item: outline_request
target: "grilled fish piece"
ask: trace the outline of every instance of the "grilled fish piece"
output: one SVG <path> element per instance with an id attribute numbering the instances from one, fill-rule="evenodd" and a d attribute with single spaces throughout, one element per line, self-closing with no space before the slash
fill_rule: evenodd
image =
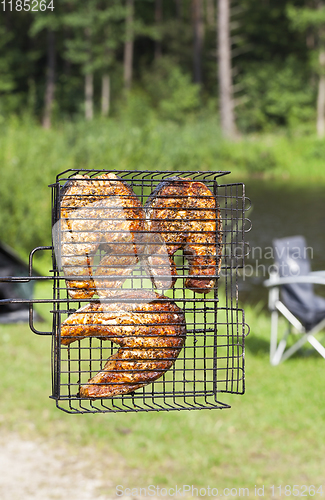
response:
<path id="1" fill-rule="evenodd" d="M 61 218 L 59 222 L 61 264 L 65 275 L 69 296 L 74 299 L 91 298 L 98 291 L 101 298 L 111 295 L 110 288 L 118 288 L 138 261 L 138 256 L 142 253 L 141 234 L 145 227 L 145 215 L 142 205 L 130 187 L 112 172 L 95 178 L 79 175 L 69 180 L 63 188 L 61 195 Z M 98 248 L 103 248 L 106 254 L 103 262 L 100 262 L 95 279 L 93 269 L 94 257 Z M 113 266 L 115 270 L 116 279 L 105 280 L 105 276 L 110 275 Z"/>
<path id="2" fill-rule="evenodd" d="M 214 287 L 216 276 L 220 271 L 222 246 L 222 226 L 219 207 L 216 198 L 212 193 L 203 183 L 174 176 L 160 183 L 147 200 L 145 207 L 148 231 L 159 233 L 167 245 L 167 251 L 171 261 L 170 265 L 175 271 L 175 265 L 172 257 L 178 249 L 182 249 L 189 263 L 189 276 L 185 282 L 185 287 L 201 293 L 207 293 Z M 151 267 L 153 281 L 159 279 L 151 258 L 149 256 L 149 267 Z"/>
<path id="3" fill-rule="evenodd" d="M 148 226 L 145 226 L 147 230 L 143 238 L 145 252 L 142 256 L 142 262 L 147 273 L 151 278 L 156 288 L 164 290 L 165 289 L 173 288 L 177 278 L 177 270 L 174 261 L 169 256 L 166 244 L 161 235 L 148 230 Z"/>
<path id="4" fill-rule="evenodd" d="M 171 367 L 177 358 L 185 341 L 186 333 L 185 316 L 175 303 L 165 297 L 152 292 L 136 290 L 120 292 L 114 297 L 114 302 L 105 303 L 93 302 L 81 308 L 66 319 L 61 326 L 61 343 L 68 346 L 73 342 L 90 336 L 112 341 L 120 346 L 119 351 L 109 358 L 103 369 L 86 384 L 80 387 L 79 396 L 87 398 L 96 398 L 109 397 L 121 394 L 127 394 L 157 379 Z"/>
<path id="5" fill-rule="evenodd" d="M 152 349 L 138 349 L 120 348 L 118 352 L 110 357 L 106 363 L 103 370 L 90 379 L 89 383 L 80 387 L 79 394 L 80 398 L 103 398 L 132 393 L 137 389 L 142 387 L 156 380 L 164 374 L 174 363 L 181 349 L 160 349 L 156 348 Z"/>

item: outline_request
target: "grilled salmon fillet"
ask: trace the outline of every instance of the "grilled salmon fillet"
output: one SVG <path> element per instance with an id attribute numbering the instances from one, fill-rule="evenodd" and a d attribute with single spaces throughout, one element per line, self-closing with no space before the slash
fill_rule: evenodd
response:
<path id="1" fill-rule="evenodd" d="M 78 175 L 68 181 L 62 189 L 60 201 L 60 255 L 62 268 L 66 277 L 66 283 L 70 297 L 76 299 L 90 298 L 96 293 L 103 298 L 111 295 L 114 289 L 118 288 L 136 264 L 141 251 L 141 233 L 145 226 L 145 216 L 143 208 L 139 200 L 128 185 L 113 173 L 108 173 L 92 179 L 86 175 Z M 93 271 L 94 256 L 99 248 L 102 248 L 105 255 L 97 270 Z"/>
<path id="2" fill-rule="evenodd" d="M 112 341 L 120 346 L 119 351 L 109 358 L 102 371 L 89 380 L 87 384 L 80 387 L 79 396 L 86 398 L 100 398 L 129 393 L 152 382 L 161 376 L 171 367 L 177 358 L 185 342 L 186 332 L 185 317 L 183 312 L 173 301 L 155 293 L 141 290 L 121 291 L 114 298 L 114 302 L 101 303 L 94 302 L 83 307 L 66 319 L 61 326 L 61 343 L 68 346 L 73 342 L 90 336 Z"/>
<path id="3" fill-rule="evenodd" d="M 159 233 L 166 244 L 168 254 L 171 260 L 170 265 L 175 279 L 176 272 L 173 257 L 177 250 L 182 249 L 189 263 L 189 275 L 185 282 L 185 287 L 201 293 L 207 293 L 214 287 L 216 278 L 221 266 L 222 238 L 222 226 L 219 207 L 216 198 L 212 193 L 203 183 L 178 177 L 172 177 L 160 183 L 147 200 L 145 207 L 148 231 Z M 160 279 L 153 259 L 150 255 L 148 259 L 152 278 L 158 288 L 163 287 L 163 283 Z"/>

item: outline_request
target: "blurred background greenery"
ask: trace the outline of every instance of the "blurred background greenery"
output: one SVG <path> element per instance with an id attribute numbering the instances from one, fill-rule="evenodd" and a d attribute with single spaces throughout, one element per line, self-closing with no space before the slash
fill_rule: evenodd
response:
<path id="1" fill-rule="evenodd" d="M 180 123 L 216 115 L 218 107 L 217 54 L 217 2 L 213 0 L 119 0 L 82 2 L 75 0 L 61 0 L 53 2 L 43 0 L 42 10 L 31 13 L 27 5 L 17 10 L 4 2 L 0 10 L 1 41 L 0 50 L 0 115 L 4 121 L 9 114 L 23 115 L 27 113 L 49 127 L 52 122 L 58 125 L 64 120 L 77 120 L 86 115 L 87 120 L 99 114 L 122 118 L 142 126 L 154 115 L 164 124 L 169 120 Z M 229 33 L 230 37 L 233 92 L 237 126 L 241 133 L 275 131 L 282 127 L 312 132 L 315 119 L 319 78 L 322 74 L 322 67 L 316 61 L 323 45 L 322 28 L 324 17 L 321 1 L 289 0 L 233 0 L 230 4 Z"/>
<path id="2" fill-rule="evenodd" d="M 320 102 L 323 70 L 320 62 L 323 44 L 324 10 L 320 1 L 290 0 L 244 0 L 230 3 L 229 34 L 231 81 L 230 93 L 234 124 L 233 136 L 226 135 L 220 115 L 220 83 L 217 35 L 218 2 L 211 0 L 134 0 L 80 3 L 75 0 L 62 0 L 55 2 L 43 2 L 38 11 L 30 12 L 27 4 L 18 11 L 5 2 L 0 9 L 0 164 L 1 174 L 0 197 L 0 224 L 3 240 L 25 256 L 33 246 L 49 243 L 50 231 L 45 213 L 50 213 L 50 197 L 47 185 L 53 182 L 57 173 L 68 168 L 231 170 L 233 180 L 255 176 L 261 180 L 278 178 L 288 182 L 317 183 L 325 181 L 325 148 L 319 121 L 325 112 Z"/>
<path id="3" fill-rule="evenodd" d="M 325 269 L 324 130 L 325 96 L 325 9 L 323 0 L 233 0 L 230 4 L 229 32 L 231 81 L 230 92 L 234 126 L 231 134 L 226 134 L 221 117 L 218 32 L 218 0 L 119 0 L 82 2 L 75 0 L 42 1 L 45 8 L 32 13 L 13 0 L 11 11 L 9 1 L 0 2 L 0 239 L 26 259 L 32 247 L 51 244 L 51 201 L 49 185 L 58 173 L 70 168 L 149 170 L 231 170 L 224 182 L 245 181 L 253 206 L 251 213 L 253 229 L 248 238 L 253 246 L 268 247 L 274 237 L 303 234 L 315 250 L 313 266 Z M 255 484 L 321 484 L 324 480 L 324 407 L 323 400 L 324 360 L 306 350 L 277 368 L 269 367 L 268 356 L 270 323 L 261 284 L 263 276 L 256 276 L 240 285 L 251 333 L 247 340 L 247 394 L 243 397 L 223 397 L 232 410 L 151 414 L 70 416 L 56 410 L 47 396 L 50 392 L 50 339 L 33 336 L 24 325 L 0 325 L 1 428 L 30 436 L 52 437 L 73 447 L 94 446 L 99 457 L 108 452 L 125 460 L 134 486 L 151 483 L 172 486 L 177 483 L 254 488 Z M 36 263 L 41 273 L 48 274 L 50 260 L 46 257 Z M 38 284 L 37 297 L 51 297 L 50 287 Z"/>

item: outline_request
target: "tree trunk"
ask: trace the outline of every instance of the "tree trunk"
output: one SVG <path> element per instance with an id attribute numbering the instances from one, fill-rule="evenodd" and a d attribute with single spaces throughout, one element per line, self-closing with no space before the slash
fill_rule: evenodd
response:
<path id="1" fill-rule="evenodd" d="M 235 136 L 236 128 L 235 130 L 234 108 L 232 84 L 231 57 L 230 26 L 230 11 L 229 0 L 218 0 L 218 69 L 219 89 L 220 111 L 221 129 L 224 136 L 231 138 Z"/>
<path id="2" fill-rule="evenodd" d="M 192 0 L 193 15 L 194 25 L 194 41 L 193 60 L 193 64 L 194 82 L 202 85 L 202 54 L 204 34 L 203 11 L 203 0 Z"/>
<path id="3" fill-rule="evenodd" d="M 125 90 L 129 91 L 132 85 L 133 67 L 133 56 L 134 34 L 133 22 L 134 20 L 134 0 L 126 0 L 127 11 L 126 20 L 126 38 L 124 48 L 124 84 Z"/>
<path id="4" fill-rule="evenodd" d="M 315 37 L 314 32 L 310 29 L 308 29 L 306 35 L 306 44 L 308 49 L 313 50 L 315 47 Z"/>
<path id="5" fill-rule="evenodd" d="M 320 139 L 324 138 L 325 134 L 325 31 L 323 26 L 319 26 L 318 35 L 320 49 L 319 50 L 319 81 L 318 86 L 317 109 L 317 134 Z M 324 0 L 317 0 L 317 7 L 320 11 L 324 6 Z"/>
<path id="6" fill-rule="evenodd" d="M 93 118 L 93 73 L 91 72 L 92 73 L 87 73 L 85 76 L 85 116 L 86 120 L 92 120 Z"/>
<path id="7" fill-rule="evenodd" d="M 214 1 L 212 0 L 206 0 L 206 22 L 209 27 L 211 27 L 215 26 L 215 10 Z"/>
<path id="8" fill-rule="evenodd" d="M 101 108 L 102 116 L 106 117 L 109 115 L 110 105 L 110 78 L 109 74 L 104 74 L 102 77 L 102 91 Z"/>
<path id="9" fill-rule="evenodd" d="M 55 35 L 53 31 L 49 29 L 47 32 L 47 74 L 46 81 L 45 98 L 45 102 L 43 120 L 42 124 L 44 128 L 49 129 L 51 126 L 51 117 L 54 99 L 55 85 Z"/>
<path id="10" fill-rule="evenodd" d="M 321 48 L 319 55 L 320 72 L 318 88 L 317 109 L 317 133 L 319 138 L 325 138 L 325 50 Z"/>
<path id="11" fill-rule="evenodd" d="M 93 85 L 93 71 L 89 68 L 91 68 L 92 56 L 91 31 L 91 27 L 85 27 L 85 36 L 87 43 L 87 64 L 85 67 L 85 116 L 86 120 L 93 120 L 93 96 L 94 92 Z"/>
<path id="12" fill-rule="evenodd" d="M 178 20 L 181 20 L 182 16 L 182 0 L 175 0 L 176 4 L 176 15 Z"/>
<path id="13" fill-rule="evenodd" d="M 163 19 L 163 9 L 162 0 L 155 0 L 155 20 L 156 26 L 160 31 L 162 21 Z M 157 61 L 162 55 L 162 43 L 160 39 L 155 41 L 155 60 Z"/>

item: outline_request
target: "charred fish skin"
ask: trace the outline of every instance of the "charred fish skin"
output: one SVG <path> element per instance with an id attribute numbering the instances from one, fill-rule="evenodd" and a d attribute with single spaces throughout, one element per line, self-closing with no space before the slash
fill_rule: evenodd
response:
<path id="1" fill-rule="evenodd" d="M 173 256 L 177 250 L 182 249 L 189 263 L 189 276 L 185 282 L 185 287 L 200 293 L 207 293 L 214 288 L 217 274 L 219 274 L 221 265 L 222 239 L 222 226 L 219 206 L 215 197 L 209 189 L 201 182 L 174 176 L 161 182 L 149 197 L 145 205 L 148 231 L 159 233 L 167 245 L 167 251 L 171 261 L 171 267 L 174 268 Z"/>
<path id="2" fill-rule="evenodd" d="M 89 304 L 67 318 L 61 326 L 61 344 L 69 346 L 72 342 L 88 337 L 96 337 L 102 340 L 109 340 L 120 346 L 119 351 L 108 359 L 103 369 L 89 380 L 87 384 L 80 386 L 79 394 L 81 398 L 96 399 L 131 393 L 138 388 L 143 387 L 161 377 L 175 362 L 184 345 L 186 334 L 186 326 L 184 313 L 173 301 L 155 293 L 143 291 L 125 291 L 116 295 L 113 302 L 102 303 L 98 302 Z"/>
<path id="3" fill-rule="evenodd" d="M 185 325 L 185 319 L 183 311 L 169 298 L 152 292 L 141 290 L 123 290 L 118 293 L 108 302 L 91 302 L 69 316 L 61 325 L 61 344 L 67 346 L 76 341 L 89 337 L 97 337 L 104 340 L 111 340 L 120 345 L 126 345 L 130 347 L 158 347 L 165 337 L 170 335 L 173 339 L 173 325 Z"/>
<path id="4" fill-rule="evenodd" d="M 111 295 L 113 289 L 117 289 L 126 278 L 138 261 L 138 257 L 142 252 L 141 235 L 145 227 L 145 216 L 143 208 L 138 198 L 128 184 L 113 173 L 109 173 L 94 178 L 78 175 L 68 181 L 61 191 L 61 217 L 60 221 L 61 239 L 61 258 L 63 271 L 67 277 L 66 282 L 69 297 L 76 299 L 90 299 L 98 291 L 99 296 L 104 297 Z M 100 246 L 105 248 L 105 260 L 99 267 L 99 272 L 94 279 L 93 266 L 93 261 L 95 253 Z M 113 265 L 117 270 L 116 283 L 113 279 L 105 280 L 105 275 L 109 276 Z"/>

